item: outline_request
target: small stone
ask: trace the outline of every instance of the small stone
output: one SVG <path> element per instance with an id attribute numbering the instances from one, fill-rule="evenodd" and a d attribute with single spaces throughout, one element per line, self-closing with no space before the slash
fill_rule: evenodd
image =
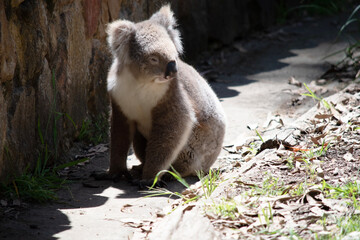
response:
<path id="1" fill-rule="evenodd" d="M 278 168 L 281 170 L 287 170 L 288 168 L 288 166 L 287 165 L 283 165 Z"/>
<path id="2" fill-rule="evenodd" d="M 14 199 L 13 202 L 13 206 L 20 206 L 21 203 L 19 199 Z"/>
<path id="3" fill-rule="evenodd" d="M 356 240 L 360 239 L 360 232 L 356 231 L 354 232 L 352 232 L 347 235 L 342 239 L 344 240 Z"/>
<path id="4" fill-rule="evenodd" d="M 300 136 L 301 135 L 301 131 L 297 129 L 297 131 L 296 129 L 293 133 L 294 136 Z"/>
<path id="5" fill-rule="evenodd" d="M 314 161 L 313 159 L 313 164 L 318 165 L 322 164 L 321 163 L 321 161 L 316 159 Z"/>
<path id="6" fill-rule="evenodd" d="M 326 83 L 326 79 L 321 79 L 317 80 L 317 85 L 325 85 Z"/>
<path id="7" fill-rule="evenodd" d="M 317 169 L 316 167 L 317 176 L 318 176 L 322 178 L 324 178 L 324 172 L 319 166 Z"/>
<path id="8" fill-rule="evenodd" d="M 6 207 L 8 204 L 6 200 L 0 200 L 0 202 L 1 206 Z"/>

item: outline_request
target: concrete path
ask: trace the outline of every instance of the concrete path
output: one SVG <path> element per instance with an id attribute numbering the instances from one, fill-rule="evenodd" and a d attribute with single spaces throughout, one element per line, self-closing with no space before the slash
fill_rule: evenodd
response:
<path id="1" fill-rule="evenodd" d="M 221 99 L 228 118 L 228 126 L 225 144 L 232 144 L 254 133 L 245 126 L 252 124 L 263 125 L 269 115 L 280 114 L 286 123 L 305 111 L 315 103 L 311 101 L 295 107 L 291 107 L 291 101 L 295 96 L 288 90 L 295 90 L 299 88 L 288 84 L 289 77 L 293 77 L 299 81 L 309 84 L 312 80 L 318 80 L 323 73 L 329 69 L 331 63 L 335 63 L 344 57 L 343 53 L 326 58 L 325 57 L 345 47 L 347 42 L 341 41 L 334 42 L 338 29 L 336 22 L 343 22 L 333 18 L 331 19 L 311 20 L 291 25 L 255 39 L 250 39 L 240 43 L 241 51 L 247 51 L 244 53 L 234 52 L 228 55 L 229 65 L 222 70 L 231 75 L 219 77 L 222 82 L 212 84 Z M 329 93 L 333 93 L 334 89 L 329 89 Z"/>
<path id="2" fill-rule="evenodd" d="M 298 108 L 289 107 L 292 95 L 283 90 L 297 88 L 288 84 L 288 80 L 290 76 L 307 83 L 320 77 L 329 66 L 329 62 L 336 62 L 341 56 L 337 56 L 327 59 L 322 58 L 345 46 L 343 41 L 338 43 L 333 42 L 337 32 L 337 22 L 343 23 L 335 18 L 306 21 L 288 26 L 273 32 L 242 41 L 237 46 L 239 50 L 229 50 L 225 56 L 226 64 L 218 67 L 222 73 L 216 82 L 211 83 L 221 100 L 228 117 L 228 126 L 225 144 L 232 144 L 254 134 L 245 127 L 252 122 L 262 126 L 269 114 L 279 113 L 285 121 L 289 121 L 293 117 L 306 110 L 309 105 L 303 105 Z M 42 205 L 23 205 L 23 210 L 12 209 L 7 215 L 0 220 L 0 239 L 131 239 L 136 227 L 141 227 L 137 221 L 152 218 L 172 201 L 166 197 L 141 198 L 143 195 L 137 191 L 137 187 L 124 182 L 115 183 L 103 182 L 95 182 L 88 179 L 89 172 L 94 169 L 107 169 L 107 152 L 99 155 L 83 168 L 85 172 L 80 176 L 86 183 L 84 187 L 81 183 L 70 184 L 69 188 L 60 193 L 60 198 L 63 203 L 57 203 Z M 171 184 L 170 189 L 180 188 L 175 184 Z"/>

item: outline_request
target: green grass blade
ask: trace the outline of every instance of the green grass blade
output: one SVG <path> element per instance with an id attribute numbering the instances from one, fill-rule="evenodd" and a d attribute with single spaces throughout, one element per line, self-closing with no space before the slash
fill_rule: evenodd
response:
<path id="1" fill-rule="evenodd" d="M 58 166 L 54 168 L 54 172 L 55 171 L 61 170 L 68 167 L 74 166 L 78 164 L 86 161 L 90 159 L 88 158 L 84 158 L 74 161 L 65 163 Z"/>
<path id="2" fill-rule="evenodd" d="M 264 144 L 264 141 L 259 132 L 255 129 L 255 131 L 257 135 Z"/>
<path id="3" fill-rule="evenodd" d="M 354 22 L 358 21 L 358 19 L 351 19 L 347 21 L 341 28 L 339 32 L 339 35 L 341 35 L 343 31 L 344 31 L 347 26 Z"/>

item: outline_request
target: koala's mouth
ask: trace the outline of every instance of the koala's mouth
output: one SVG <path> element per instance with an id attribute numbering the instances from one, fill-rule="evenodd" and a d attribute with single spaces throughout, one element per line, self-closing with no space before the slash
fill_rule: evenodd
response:
<path id="1" fill-rule="evenodd" d="M 168 77 L 156 77 L 153 81 L 153 82 L 158 83 L 164 83 L 169 81 L 173 79 L 175 77 L 166 76 Z"/>

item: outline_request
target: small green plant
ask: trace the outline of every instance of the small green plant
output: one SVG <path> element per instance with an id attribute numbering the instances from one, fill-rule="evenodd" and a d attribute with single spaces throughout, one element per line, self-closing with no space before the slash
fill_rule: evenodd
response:
<path id="1" fill-rule="evenodd" d="M 356 231 L 360 231 L 360 215 L 349 215 L 351 216 L 347 216 L 339 218 L 337 222 L 337 225 L 340 230 L 339 236 L 344 236 L 352 232 Z"/>
<path id="2" fill-rule="evenodd" d="M 286 164 L 290 170 L 294 169 L 295 165 L 294 167 L 294 158 L 292 155 L 290 158 L 289 156 L 286 160 L 287 163 Z"/>
<path id="3" fill-rule="evenodd" d="M 269 230 L 271 223 L 272 225 L 273 219 L 273 214 L 272 209 L 270 203 L 268 203 L 268 207 L 267 208 L 263 208 L 261 209 L 262 213 L 262 215 L 258 214 L 258 217 L 261 224 L 265 224 L 266 226 L 266 230 Z M 266 221 L 264 222 L 266 223 L 262 223 L 262 220 Z"/>
<path id="4" fill-rule="evenodd" d="M 145 197 L 161 196 L 168 195 L 169 197 L 176 196 L 184 200 L 185 203 L 198 200 L 202 196 L 193 192 L 193 194 L 185 194 L 177 192 L 173 192 L 167 189 L 163 188 L 155 188 L 156 183 L 159 181 L 160 176 L 166 173 L 171 175 L 173 177 L 179 182 L 186 188 L 190 188 L 190 186 L 184 178 L 182 178 L 180 173 L 178 172 L 171 166 L 171 171 L 167 170 L 163 170 L 158 173 L 155 178 L 152 185 L 148 191 L 143 191 L 148 195 Z M 197 174 L 199 179 L 201 183 L 201 187 L 203 191 L 203 197 L 208 198 L 217 187 L 219 183 L 220 175 L 219 171 L 210 170 L 208 174 L 205 177 L 203 172 L 198 172 Z"/>
<path id="5" fill-rule="evenodd" d="M 244 147 L 244 151 L 251 155 L 254 155 L 254 157 L 257 153 L 259 149 L 260 145 L 258 142 L 252 142 L 247 146 L 249 147 Z"/>
<path id="6" fill-rule="evenodd" d="M 72 166 L 84 161 L 88 159 L 82 159 L 57 166 L 49 167 L 49 162 L 57 162 L 58 154 L 58 131 L 57 127 L 59 119 L 65 115 L 69 119 L 74 123 L 68 115 L 57 112 L 57 104 L 56 99 L 57 93 L 55 75 L 53 70 L 51 81 L 54 93 L 54 97 L 51 103 L 51 107 L 45 126 L 41 125 L 40 118 L 37 123 L 37 127 L 39 142 L 39 146 L 36 150 L 38 154 L 34 168 L 29 164 L 20 176 L 13 176 L 11 180 L 0 183 L 0 193 L 2 197 L 15 199 L 15 198 L 27 201 L 41 202 L 42 203 L 51 200 L 56 200 L 56 190 L 62 188 L 67 181 L 59 176 L 56 172 L 64 168 Z M 11 158 L 7 149 L 7 157 Z"/>
<path id="7" fill-rule="evenodd" d="M 358 55 L 360 48 L 360 42 L 356 37 L 354 38 L 350 36 L 348 36 L 349 40 L 349 42 L 348 46 L 344 49 L 334 53 L 330 56 L 340 53 L 338 52 L 344 52 L 345 56 L 343 60 L 338 63 L 338 65 L 343 64 L 345 64 L 345 68 L 347 66 L 354 66 L 357 72 L 359 70 L 360 66 L 359 62 L 360 58 L 359 53 Z M 357 5 L 349 16 L 345 23 L 343 24 L 338 33 L 337 39 L 338 38 L 345 33 L 345 31 L 351 24 L 360 22 L 360 19 L 356 17 L 356 15 L 360 10 L 360 5 Z M 357 77 L 359 76 L 354 76 Z"/>
<path id="8" fill-rule="evenodd" d="M 259 197 L 266 196 L 280 196 L 288 193 L 290 189 L 289 186 L 285 186 L 284 182 L 275 177 L 274 177 L 266 172 L 264 174 L 264 179 L 261 185 L 253 185 L 249 186 L 250 189 L 245 192 L 244 193 L 245 196 L 251 197 L 255 196 Z M 255 203 L 255 205 L 251 207 L 257 207 Z"/>
<path id="9" fill-rule="evenodd" d="M 29 201 L 43 203 L 48 201 L 57 199 L 56 195 L 56 191 L 62 188 L 68 181 L 60 177 L 56 172 L 67 167 L 70 167 L 82 162 L 86 161 L 88 159 L 82 159 L 64 164 L 58 166 L 53 168 L 47 168 L 38 158 L 37 164 L 34 170 L 32 172 L 28 167 L 22 175 L 14 177 L 14 178 L 9 184 L 1 183 L 0 186 L 0 190 L 2 197 L 12 199 L 20 199 L 24 201 Z"/>
<path id="10" fill-rule="evenodd" d="M 202 171 L 197 172 L 197 175 L 201 182 L 201 184 L 204 194 L 205 198 L 209 198 L 214 191 L 218 186 L 220 182 L 220 171 L 218 170 L 214 170 L 210 169 L 208 174 L 205 177 L 204 174 Z"/>
<path id="11" fill-rule="evenodd" d="M 306 88 L 309 93 L 303 93 L 302 95 L 310 97 L 318 101 L 323 104 L 323 106 L 329 110 L 331 109 L 331 105 L 325 100 L 324 99 L 319 97 L 308 87 L 306 83 L 304 83 L 305 88 Z"/>
<path id="12" fill-rule="evenodd" d="M 189 197 L 186 195 L 179 192 L 174 192 L 164 188 L 156 188 L 152 187 L 154 188 L 149 188 L 149 190 L 143 191 L 143 192 L 148 195 L 144 196 L 144 198 L 150 197 L 161 196 L 167 196 L 171 197 L 175 196 L 183 200 L 184 201 L 183 204 L 186 204 L 193 201 L 196 201 L 200 196 L 198 195 L 190 197 Z"/>
<path id="13" fill-rule="evenodd" d="M 31 169 L 30 165 L 27 167 L 22 175 L 14 177 L 10 184 L 1 183 L 1 188 L 4 196 L 8 198 L 17 198 L 30 201 L 43 202 L 55 199 L 55 194 L 54 190 L 59 189 L 64 184 L 64 180 L 59 177 L 47 167 L 49 160 L 56 158 L 58 154 L 57 145 L 57 122 L 59 119 L 59 115 L 56 111 L 56 98 L 57 92 L 56 87 L 55 74 L 53 70 L 51 81 L 53 87 L 54 95 L 51 105 L 50 113 L 47 120 L 44 133 L 42 130 L 41 124 L 39 118 L 37 125 L 38 135 L 40 142 L 38 150 L 37 148 L 38 155 L 34 170 Z M 50 132 L 50 125 L 53 120 L 52 139 L 53 143 L 47 142 L 49 140 L 48 135 Z M 54 146 L 50 152 L 49 148 L 49 144 Z"/>
<path id="14" fill-rule="evenodd" d="M 286 190 L 286 188 L 283 182 L 278 179 L 280 178 L 276 178 L 270 175 L 265 178 L 266 179 L 262 182 L 262 186 L 254 186 L 250 188 L 252 188 L 254 193 L 261 196 L 265 195 L 268 196 L 279 196 L 285 194 Z"/>
<path id="15" fill-rule="evenodd" d="M 216 215 L 221 216 L 221 218 L 227 219 L 234 220 L 238 217 L 238 210 L 235 202 L 233 201 L 222 201 L 222 202 L 218 204 L 213 204 L 215 205 L 211 206 L 211 211 L 215 213 Z"/>
<path id="16" fill-rule="evenodd" d="M 78 131 L 78 135 L 77 138 L 79 141 L 83 141 L 91 143 L 95 145 L 96 145 L 103 142 L 107 139 L 108 135 L 108 131 L 109 127 L 107 118 L 101 115 L 96 119 L 92 121 L 88 119 L 85 119 L 80 127 L 77 127 Z"/>
<path id="17" fill-rule="evenodd" d="M 196 201 L 201 196 L 194 194 L 190 194 L 190 195 L 179 193 L 181 192 L 174 192 L 169 190 L 165 188 L 155 188 L 156 183 L 159 181 L 160 177 L 161 176 L 166 173 L 171 175 L 173 177 L 179 182 L 186 188 L 189 188 L 190 186 L 184 178 L 182 178 L 180 173 L 179 173 L 171 166 L 172 171 L 168 170 L 163 170 L 159 172 L 158 173 L 155 178 L 153 182 L 153 185 L 146 191 L 142 191 L 146 194 L 145 199 L 146 197 L 163 196 L 168 196 L 170 197 L 175 196 L 179 198 L 183 199 L 184 203 L 185 204 L 192 201 Z"/>
<path id="18" fill-rule="evenodd" d="M 293 188 L 289 191 L 289 194 L 295 196 L 300 196 L 304 194 L 308 187 L 306 181 L 304 182 L 302 182 L 298 184 Z"/>
<path id="19" fill-rule="evenodd" d="M 332 144 L 328 143 L 323 142 L 321 146 L 321 147 L 307 149 L 307 151 L 301 151 L 303 158 L 307 161 L 311 160 L 316 159 L 326 154 L 327 151 L 331 145 Z"/>
<path id="20" fill-rule="evenodd" d="M 349 199 L 350 200 L 349 204 L 356 209 L 360 210 L 360 182 L 358 181 L 352 181 L 354 182 L 349 182 L 342 186 L 336 187 L 330 185 L 326 183 L 324 183 L 324 187 L 325 189 L 329 189 L 330 191 L 329 193 L 330 197 L 335 198 Z"/>
<path id="21" fill-rule="evenodd" d="M 331 185 L 324 181 L 322 183 L 322 189 L 326 194 L 328 196 L 332 198 L 336 198 L 347 199 L 350 201 L 347 203 L 356 209 L 360 210 L 360 204 L 359 200 L 360 196 L 360 182 L 356 181 L 346 183 L 345 185 L 339 186 L 336 187 Z"/>
<path id="22" fill-rule="evenodd" d="M 304 162 L 306 171 L 310 178 L 313 180 L 316 178 L 316 167 L 317 167 L 312 161 L 326 154 L 327 151 L 331 144 L 323 142 L 321 146 L 321 147 L 306 149 L 306 151 L 304 150 L 299 151 L 302 153 L 301 160 Z"/>
<path id="23" fill-rule="evenodd" d="M 325 214 L 321 217 L 322 218 L 317 221 L 323 228 L 323 230 L 327 231 L 325 230 L 327 230 L 326 225 L 327 227 L 327 218 Z"/>

